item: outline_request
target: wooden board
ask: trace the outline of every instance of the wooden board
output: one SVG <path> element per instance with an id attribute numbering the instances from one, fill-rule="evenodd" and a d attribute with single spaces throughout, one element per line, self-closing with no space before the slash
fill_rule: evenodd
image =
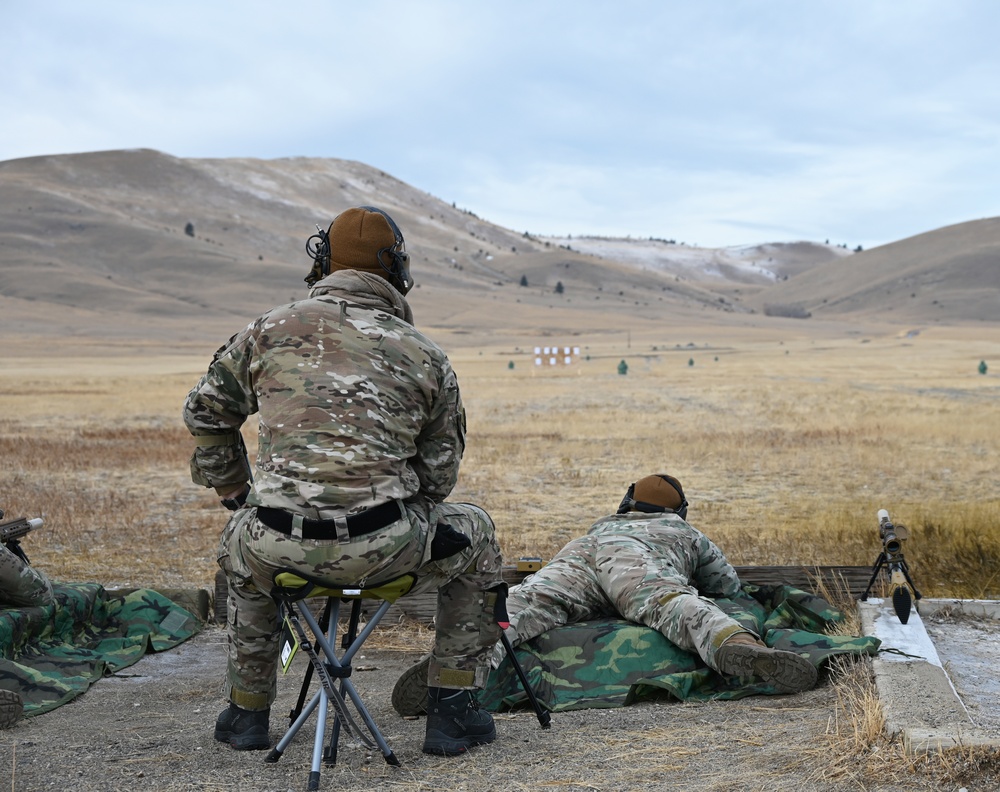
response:
<path id="1" fill-rule="evenodd" d="M 742 582 L 758 585 L 788 585 L 835 599 L 859 599 L 866 589 L 873 570 L 869 567 L 807 566 L 736 566 L 736 570 Z M 393 607 L 394 612 L 427 624 L 433 623 L 436 609 L 436 591 L 402 598 Z M 510 586 L 519 583 L 530 573 L 520 572 L 513 566 L 505 566 L 503 572 L 504 579 Z"/>

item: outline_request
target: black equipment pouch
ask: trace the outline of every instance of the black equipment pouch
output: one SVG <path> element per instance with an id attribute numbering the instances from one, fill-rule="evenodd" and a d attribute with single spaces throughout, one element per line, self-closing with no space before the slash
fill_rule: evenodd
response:
<path id="1" fill-rule="evenodd" d="M 431 560 L 436 561 L 450 557 L 471 546 L 471 541 L 468 536 L 446 523 L 439 523 L 436 527 L 435 534 L 431 546 Z"/>

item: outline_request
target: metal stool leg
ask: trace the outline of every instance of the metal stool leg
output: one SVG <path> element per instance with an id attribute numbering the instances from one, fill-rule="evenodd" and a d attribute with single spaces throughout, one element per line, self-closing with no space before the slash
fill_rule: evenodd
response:
<path id="1" fill-rule="evenodd" d="M 325 736 L 328 705 L 329 700 L 325 689 L 321 688 L 320 692 L 319 705 L 317 716 L 317 722 L 314 740 L 311 769 L 309 776 L 308 791 L 319 790 L 320 770 L 323 752 L 323 745 Z"/>
<path id="2" fill-rule="evenodd" d="M 314 616 L 306 609 L 302 609 L 302 616 L 316 634 L 317 640 L 330 663 L 336 670 L 349 666 L 354 656 L 377 626 L 382 617 L 392 604 L 387 601 L 382 601 L 379 607 L 365 626 L 351 642 L 341 657 L 337 660 L 333 645 L 335 641 L 336 619 L 331 619 L 329 637 L 325 636 Z M 345 676 L 340 678 L 341 690 L 351 700 L 387 763 L 394 766 L 399 766 L 398 759 L 379 730 L 350 679 Z M 327 764 L 334 764 L 336 752 L 332 751 L 333 760 Z M 335 729 L 339 721 L 339 714 L 335 723 Z"/>
<path id="3" fill-rule="evenodd" d="M 270 763 L 274 763 L 278 761 L 286 748 L 302 726 L 308 719 L 319 703 L 323 691 L 321 690 L 316 693 L 308 704 L 299 714 L 279 742 L 269 753 L 265 758 L 265 762 Z"/>
<path id="4" fill-rule="evenodd" d="M 265 758 L 265 762 L 276 763 L 299 730 L 315 712 L 317 718 L 308 784 L 308 790 L 318 790 L 322 764 L 336 765 L 339 740 L 342 731 L 346 730 L 367 747 L 373 748 L 377 745 L 388 765 L 399 766 L 398 760 L 379 730 L 349 677 L 351 672 L 351 661 L 392 604 L 384 599 L 364 628 L 359 631 L 361 601 L 354 599 L 348 628 L 343 641 L 344 650 L 339 657 L 335 649 L 341 598 L 329 597 L 319 621 L 303 600 L 282 600 L 299 635 L 300 644 L 311 658 L 297 704 L 290 714 L 294 720 L 278 743 Z M 312 675 L 318 676 L 320 688 L 307 704 L 303 704 Z M 347 700 L 351 702 L 372 738 L 370 740 L 345 707 Z M 334 715 L 329 746 L 324 750 L 329 708 L 332 704 Z M 311 641 L 298 620 L 305 622 L 312 634 Z"/>

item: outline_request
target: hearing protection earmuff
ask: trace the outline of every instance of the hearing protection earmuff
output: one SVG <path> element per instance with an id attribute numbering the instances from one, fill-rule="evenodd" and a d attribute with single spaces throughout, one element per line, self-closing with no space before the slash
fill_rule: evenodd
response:
<path id="1" fill-rule="evenodd" d="M 385 218 L 394 236 L 393 245 L 379 249 L 376 255 L 379 266 L 387 273 L 389 282 L 405 296 L 414 285 L 409 273 L 409 256 L 405 250 L 405 241 L 401 232 L 392 218 L 384 211 L 376 207 L 362 205 L 359 209 L 374 212 Z M 317 232 L 306 240 L 306 251 L 315 264 L 304 280 L 311 287 L 318 281 L 330 274 L 331 248 L 328 230 L 323 229 L 317 225 Z"/>
<path id="2" fill-rule="evenodd" d="M 394 235 L 395 243 L 390 247 L 380 249 L 377 254 L 380 265 L 386 270 L 390 277 L 390 281 L 404 295 L 412 288 L 413 282 L 409 274 L 409 256 L 405 250 L 405 241 L 401 232 L 392 218 L 384 211 L 376 207 L 362 205 L 361 209 L 375 212 L 383 216 L 389 225 Z M 388 253 L 391 260 L 388 267 L 383 259 L 383 255 Z"/>

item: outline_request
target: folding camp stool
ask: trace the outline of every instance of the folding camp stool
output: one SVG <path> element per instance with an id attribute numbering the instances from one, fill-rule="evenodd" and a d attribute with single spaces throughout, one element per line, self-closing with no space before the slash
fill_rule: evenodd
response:
<path id="1" fill-rule="evenodd" d="M 351 680 L 351 661 L 393 603 L 412 588 L 416 578 L 409 574 L 384 584 L 364 589 L 336 584 L 317 578 L 311 578 L 293 570 L 280 570 L 274 574 L 274 586 L 271 593 L 278 605 L 280 618 L 286 625 L 281 647 L 282 666 L 287 669 L 295 648 L 302 648 L 310 659 L 296 705 L 289 714 L 290 725 L 284 736 L 265 758 L 265 762 L 276 763 L 298 731 L 315 711 L 317 715 L 312 761 L 308 790 L 318 790 L 321 760 L 328 766 L 335 765 L 341 727 L 345 729 L 369 749 L 378 746 L 388 764 L 398 766 L 399 762 L 375 724 Z M 341 643 L 342 653 L 338 656 L 335 646 L 341 602 L 351 602 L 348 626 Z M 358 631 L 363 600 L 372 600 L 380 603 L 362 630 Z M 334 707 L 334 719 L 329 745 L 324 749 L 328 704 Z M 326 597 L 321 617 L 317 619 L 307 601 L 318 597 Z M 305 700 L 314 673 L 320 681 L 319 689 L 306 705 Z M 363 731 L 351 713 L 348 701 L 366 726 Z"/>

